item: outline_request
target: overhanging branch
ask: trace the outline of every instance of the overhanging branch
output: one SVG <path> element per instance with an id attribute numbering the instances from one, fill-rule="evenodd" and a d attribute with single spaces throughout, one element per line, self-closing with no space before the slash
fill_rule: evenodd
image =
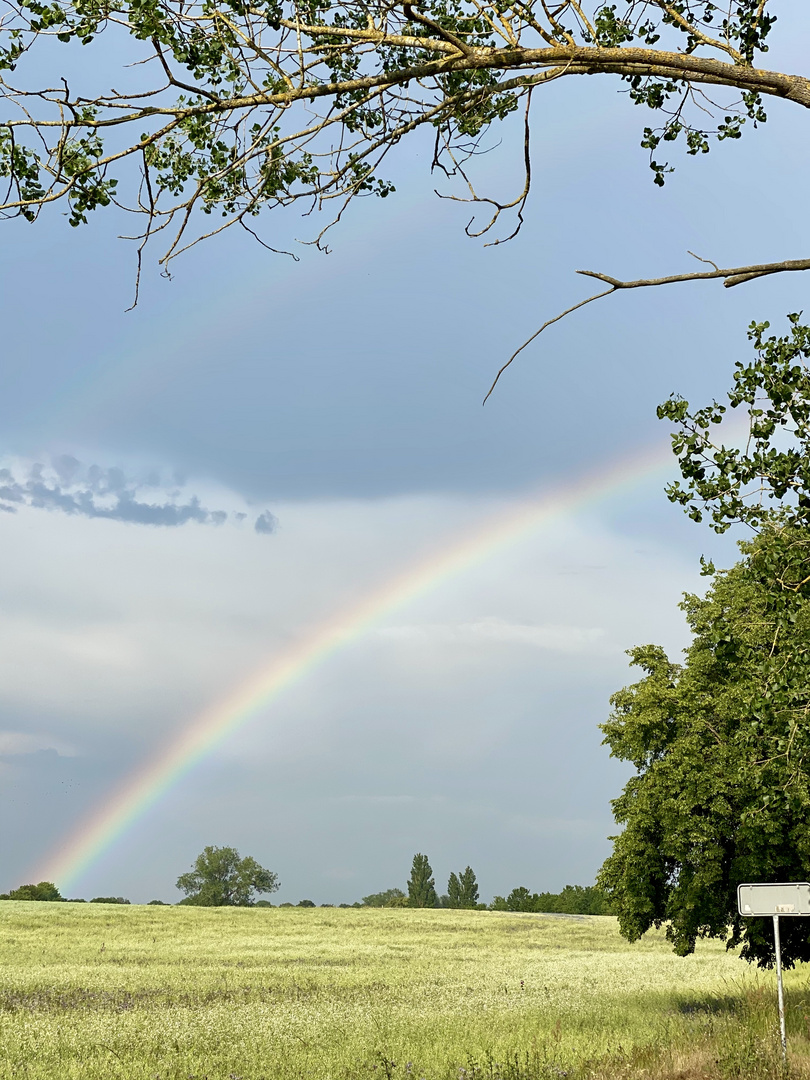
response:
<path id="1" fill-rule="evenodd" d="M 684 282 L 721 279 L 727 289 L 748 281 L 774 274 L 810 270 L 810 258 L 727 268 L 720 268 L 713 264 L 714 269 L 710 271 L 698 271 L 682 274 L 625 281 L 601 272 L 586 270 L 577 270 L 578 274 L 604 282 L 610 287 L 588 297 L 566 309 L 545 322 L 526 340 L 519 347 L 499 369 L 482 403 L 486 403 L 504 372 L 521 353 L 546 329 L 574 312 L 598 299 L 611 295 L 619 291 L 661 286 Z M 704 263 L 710 260 L 700 259 Z"/>

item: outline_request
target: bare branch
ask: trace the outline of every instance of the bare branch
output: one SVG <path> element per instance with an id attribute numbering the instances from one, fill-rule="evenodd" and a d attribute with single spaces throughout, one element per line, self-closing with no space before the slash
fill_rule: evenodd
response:
<path id="1" fill-rule="evenodd" d="M 654 278 L 625 281 L 600 272 L 585 270 L 575 271 L 581 275 L 596 279 L 609 285 L 608 289 L 588 297 L 548 320 L 521 345 L 498 371 L 482 403 L 486 402 L 493 392 L 502 374 L 512 363 L 542 332 L 568 315 L 594 301 L 619 291 L 667 285 L 684 282 L 722 279 L 726 288 L 772 274 L 810 270 L 810 259 L 785 261 L 722 269 L 717 267 L 711 260 L 703 259 L 688 252 L 694 257 L 715 267 L 713 271 L 687 273 Z"/>
<path id="2" fill-rule="evenodd" d="M 587 298 L 570 307 L 547 321 L 529 338 L 519 347 L 499 370 L 482 403 L 486 404 L 501 376 L 521 352 L 530 344 L 548 327 L 559 321 L 568 315 L 590 303 L 615 291 L 613 287 L 608 289 Z"/>
<path id="3" fill-rule="evenodd" d="M 712 271 L 702 272 L 694 272 L 657 278 L 624 281 L 599 272 L 584 270 L 575 271 L 581 275 L 591 277 L 611 285 L 613 290 L 642 288 L 698 280 L 724 279 L 724 286 L 728 288 L 759 277 L 786 272 L 810 270 L 810 259 L 802 259 L 760 264 L 733 268 L 722 269 L 716 268 Z"/>

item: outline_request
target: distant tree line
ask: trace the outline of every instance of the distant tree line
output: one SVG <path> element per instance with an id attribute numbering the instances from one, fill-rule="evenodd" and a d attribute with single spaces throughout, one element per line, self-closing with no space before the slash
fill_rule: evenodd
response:
<path id="1" fill-rule="evenodd" d="M 532 893 L 526 888 L 521 886 L 512 890 L 507 897 L 496 896 L 490 905 L 490 910 L 589 915 L 608 915 L 613 913 L 610 901 L 603 889 L 593 886 L 566 885 L 560 893 L 543 892 L 539 893 Z"/>
<path id="2" fill-rule="evenodd" d="M 533 893 L 523 885 L 513 889 L 506 897 L 496 896 L 490 905 L 479 903 L 479 894 L 475 873 L 469 865 L 464 871 L 450 874 L 446 894 L 438 895 L 430 863 L 425 855 L 417 853 L 414 857 L 406 894 L 397 887 L 364 897 L 361 903 L 352 906 L 441 908 L 592 915 L 613 914 L 610 902 L 605 892 L 597 886 L 566 885 L 560 893 L 543 892 Z"/>
<path id="3" fill-rule="evenodd" d="M 0 900 L 13 900 L 59 902 L 82 903 L 87 902 L 84 898 L 67 898 L 62 896 L 55 884 L 51 882 L 44 881 L 37 884 L 29 884 L 23 885 L 5 894 L 0 894 Z M 129 905 L 131 901 L 121 896 L 111 897 L 96 897 L 88 902 L 94 903 Z M 153 900 L 148 903 L 155 905 L 164 905 L 162 900 Z"/>
<path id="4" fill-rule="evenodd" d="M 396 887 L 366 896 L 352 904 L 339 904 L 341 908 L 383 907 L 436 908 L 599 915 L 612 913 L 606 894 L 596 886 L 566 886 L 561 893 L 532 893 L 523 885 L 514 889 L 505 897 L 496 896 L 490 906 L 480 902 L 476 874 L 468 864 L 464 870 L 450 873 L 446 893 L 438 895 L 432 870 L 427 855 L 418 853 L 414 856 L 406 892 Z M 271 902 L 258 896 L 276 891 L 280 885 L 278 875 L 264 868 L 252 857 L 242 858 L 236 848 L 207 846 L 197 858 L 191 870 L 177 878 L 176 886 L 186 895 L 178 904 L 207 907 L 231 906 L 246 907 L 272 907 Z M 0 900 L 66 901 L 51 881 L 21 886 L 0 896 Z M 99 896 L 89 902 L 126 905 L 131 902 L 123 897 Z M 279 907 L 315 908 L 316 904 L 309 898 L 296 903 L 284 902 Z M 150 905 L 165 905 L 162 900 L 151 900 Z"/>

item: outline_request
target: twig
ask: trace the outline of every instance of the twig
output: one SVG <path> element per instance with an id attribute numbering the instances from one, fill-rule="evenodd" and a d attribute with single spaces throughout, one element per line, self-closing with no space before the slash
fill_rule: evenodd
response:
<path id="1" fill-rule="evenodd" d="M 724 288 L 730 288 L 742 283 L 773 274 L 810 270 L 810 259 L 790 260 L 773 263 L 755 264 L 732 268 L 718 268 L 715 263 L 690 253 L 695 258 L 714 267 L 713 271 L 701 271 L 655 278 L 625 281 L 600 272 L 578 269 L 577 274 L 596 279 L 609 285 L 608 289 L 588 297 L 548 320 L 519 347 L 498 371 L 482 403 L 486 403 L 503 373 L 523 350 L 530 344 L 547 328 L 587 304 L 618 291 L 666 285 L 682 282 L 723 279 Z"/>
<path id="2" fill-rule="evenodd" d="M 595 300 L 614 292 L 616 288 L 612 287 L 605 291 L 595 294 L 576 304 L 554 317 L 548 320 L 528 339 L 519 347 L 499 370 L 482 403 L 485 404 L 506 368 L 511 365 L 515 358 L 549 326 L 559 321 L 569 314 Z"/>

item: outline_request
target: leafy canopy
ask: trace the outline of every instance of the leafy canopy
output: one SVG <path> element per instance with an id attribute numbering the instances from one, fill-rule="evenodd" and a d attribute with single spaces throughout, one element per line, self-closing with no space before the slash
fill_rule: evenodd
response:
<path id="1" fill-rule="evenodd" d="M 61 901 L 65 900 L 53 882 L 43 882 L 36 884 L 29 884 L 21 886 L 7 894 L 0 895 L 0 899 L 13 900 L 44 901 Z"/>
<path id="2" fill-rule="evenodd" d="M 738 918 L 735 891 L 740 882 L 805 880 L 810 862 L 810 724 L 810 593 L 807 582 L 793 591 L 775 584 L 775 574 L 810 577 L 810 531 L 803 526 L 769 524 L 754 541 L 742 545 L 745 558 L 731 569 L 717 574 L 705 598 L 687 596 L 682 605 L 693 636 L 684 664 L 673 663 L 659 646 L 647 645 L 631 650 L 632 663 L 643 670 L 643 679 L 612 696 L 613 714 L 602 729 L 613 756 L 632 763 L 637 771 L 613 805 L 616 821 L 624 827 L 598 879 L 612 899 L 623 935 L 634 941 L 652 926 L 667 924 L 667 935 L 680 955 L 692 952 L 699 937 L 729 935 L 729 948 L 742 944 L 742 956 L 768 967 L 773 961 L 773 936 L 769 920 Z M 803 920 L 784 920 L 783 959 L 787 965 L 810 958 L 808 928 Z"/>
<path id="3" fill-rule="evenodd" d="M 381 907 L 402 906 L 406 900 L 406 894 L 400 889 L 395 887 L 375 894 L 371 894 L 362 898 L 362 906 L 373 907 Z"/>
<path id="4" fill-rule="evenodd" d="M 630 100 L 652 114 L 641 135 L 656 184 L 670 171 L 669 148 L 680 141 L 689 155 L 706 154 L 712 140 L 739 139 L 745 125 L 765 121 L 764 98 L 776 96 L 810 108 L 810 82 L 803 76 L 762 68 L 775 18 L 769 0 L 623 0 L 619 3 L 525 0 L 8 0 L 0 28 L 0 175 L 7 181 L 0 211 L 32 221 L 51 203 L 62 203 L 72 226 L 83 224 L 93 210 L 118 205 L 145 218 L 138 241 L 164 234 L 164 264 L 196 238 L 239 223 L 253 234 L 259 212 L 300 202 L 304 210 L 331 208 L 330 221 L 356 196 L 387 196 L 395 189 L 380 170 L 388 151 L 423 127 L 434 142 L 433 168 L 461 182 L 461 198 L 485 204 L 487 217 L 467 230 L 477 236 L 491 228 L 503 210 L 514 210 L 518 228 L 530 184 L 531 96 L 553 80 L 603 73 L 621 82 Z M 519 151 L 526 165 L 524 187 L 505 203 L 477 194 L 466 170 L 488 128 L 522 108 L 526 117 Z M 98 74 L 115 58 L 115 85 L 101 89 Z"/>
<path id="5" fill-rule="evenodd" d="M 658 408 L 658 416 L 679 424 L 672 441 L 686 487 L 675 481 L 668 487 L 669 500 L 681 504 L 692 519 L 700 522 L 707 513 L 716 532 L 725 532 L 733 523 L 743 523 L 755 529 L 774 520 L 774 515 L 801 526 L 810 526 L 810 328 L 801 323 L 799 312 L 788 315 L 789 333 L 765 336 L 770 323 L 752 323 L 747 334 L 757 352 L 753 361 L 735 363 L 734 384 L 727 396 L 728 405 L 715 402 L 691 412 L 688 402 L 676 394 Z M 747 412 L 747 436 L 743 446 L 726 445 L 717 439 L 729 409 Z"/>
<path id="6" fill-rule="evenodd" d="M 255 859 L 249 856 L 242 859 L 235 848 L 207 846 L 197 858 L 191 871 L 180 876 L 175 885 L 187 895 L 180 903 L 201 906 L 253 906 L 256 894 L 270 893 L 279 889 L 280 883 L 276 874 L 261 867 Z"/>
<path id="7" fill-rule="evenodd" d="M 566 885 L 560 893 L 532 893 L 524 886 L 517 887 L 510 892 L 507 897 L 496 896 L 490 906 L 492 910 L 591 915 L 605 915 L 614 913 L 604 890 L 596 886 Z"/>
<path id="8" fill-rule="evenodd" d="M 683 664 L 672 662 L 661 647 L 649 644 L 630 651 L 632 663 L 643 671 L 643 679 L 612 696 L 613 714 L 602 729 L 613 756 L 632 763 L 636 772 L 613 805 L 615 818 L 624 828 L 599 876 L 616 909 L 623 934 L 634 941 L 652 926 L 664 925 L 677 953 L 687 955 L 701 936 L 728 937 L 729 948 L 742 945 L 742 956 L 767 967 L 773 963 L 773 936 L 767 920 L 739 918 L 735 891 L 740 882 L 805 880 L 810 859 L 807 823 L 810 810 L 810 379 L 810 329 L 793 313 L 787 334 L 766 336 L 768 322 L 751 324 L 754 360 L 737 364 L 727 406 L 717 402 L 693 411 L 685 400 L 675 396 L 659 408 L 659 416 L 677 422 L 673 443 L 684 482 L 670 484 L 668 496 L 698 522 L 707 513 L 716 532 L 740 523 L 752 528 L 755 538 L 741 545 L 743 560 L 719 574 L 709 562 L 703 572 L 714 578 L 706 597 L 686 596 L 682 605 L 693 637 Z M 810 935 L 803 920 L 786 920 L 782 932 L 785 964 L 810 959 Z M 719 438 L 728 407 L 746 414 L 747 436 L 727 444 Z"/>

